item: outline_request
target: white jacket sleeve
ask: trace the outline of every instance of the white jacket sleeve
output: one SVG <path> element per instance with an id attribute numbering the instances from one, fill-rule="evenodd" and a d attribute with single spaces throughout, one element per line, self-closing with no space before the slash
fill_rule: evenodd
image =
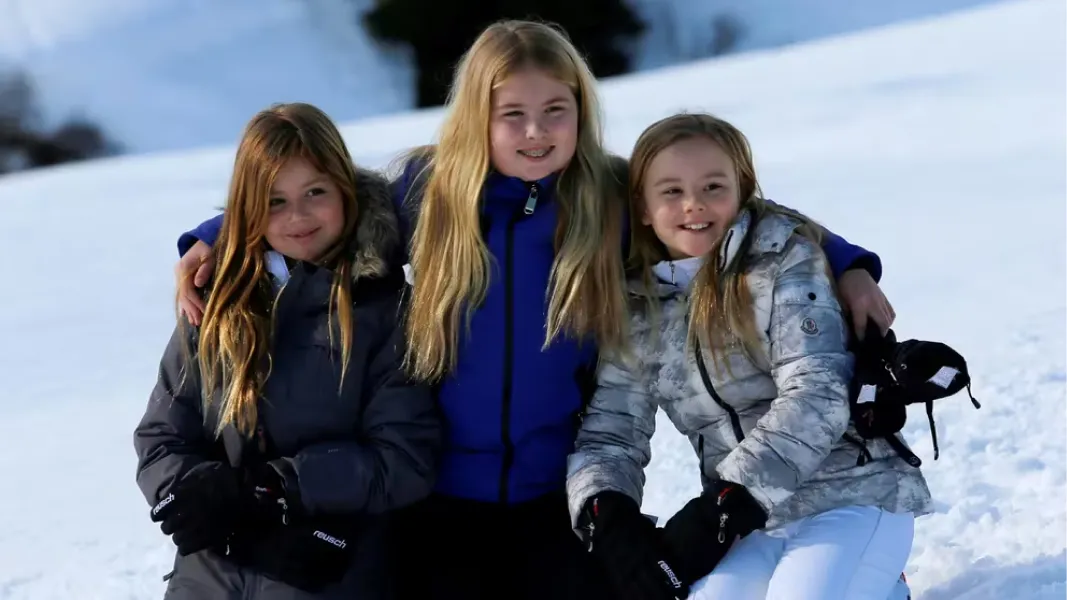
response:
<path id="1" fill-rule="evenodd" d="M 650 440 L 654 432 L 657 405 L 644 383 L 643 368 L 636 371 L 611 363 L 605 363 L 598 374 L 598 388 L 588 407 L 578 434 L 574 453 L 569 457 L 567 486 L 568 502 L 573 526 L 577 527 L 580 513 L 589 499 L 600 492 L 611 490 L 625 494 L 641 504 L 644 481 L 644 470 L 651 458 Z"/>

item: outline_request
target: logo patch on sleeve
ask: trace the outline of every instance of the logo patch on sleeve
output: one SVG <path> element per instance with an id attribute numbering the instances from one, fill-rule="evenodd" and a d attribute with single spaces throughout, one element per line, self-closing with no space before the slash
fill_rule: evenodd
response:
<path id="1" fill-rule="evenodd" d="M 803 320 L 800 326 L 802 332 L 808 335 L 815 335 L 820 331 L 816 322 L 813 318 L 808 317 Z"/>

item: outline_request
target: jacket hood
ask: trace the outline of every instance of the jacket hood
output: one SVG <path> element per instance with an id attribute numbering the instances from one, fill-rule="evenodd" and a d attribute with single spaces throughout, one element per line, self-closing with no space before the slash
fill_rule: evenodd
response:
<path id="1" fill-rule="evenodd" d="M 356 197 L 359 213 L 355 233 L 351 247 L 355 259 L 352 272 L 353 279 L 384 277 L 392 271 L 400 269 L 403 262 L 397 215 L 390 196 L 389 184 L 385 177 L 374 171 L 356 167 Z"/>

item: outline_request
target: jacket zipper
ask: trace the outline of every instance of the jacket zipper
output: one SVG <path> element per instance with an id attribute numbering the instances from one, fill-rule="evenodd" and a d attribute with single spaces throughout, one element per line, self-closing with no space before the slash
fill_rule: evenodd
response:
<path id="1" fill-rule="evenodd" d="M 745 438 L 738 415 L 734 408 L 723 401 L 716 391 L 712 383 L 705 364 L 699 342 L 696 342 L 695 346 L 696 354 L 695 358 L 701 378 L 706 390 L 712 398 L 728 415 L 738 444 Z"/>
<path id="2" fill-rule="evenodd" d="M 703 434 L 698 434 L 698 460 L 701 478 L 705 476 L 704 463 L 704 453 L 705 439 Z"/>
<path id="3" fill-rule="evenodd" d="M 513 271 L 513 239 L 516 220 L 513 216 L 508 222 L 506 231 L 505 268 L 504 276 L 505 310 L 504 337 L 504 365 L 501 414 L 501 435 L 504 452 L 501 469 L 499 499 L 501 503 L 506 503 L 508 499 L 510 469 L 514 460 L 514 446 L 510 436 L 513 347 Z"/>
<path id="4" fill-rule="evenodd" d="M 504 366 L 501 417 L 501 436 L 504 452 L 501 469 L 499 492 L 500 503 L 507 503 L 509 495 L 509 482 L 511 468 L 514 462 L 515 449 L 510 432 L 513 367 L 514 319 L 514 282 L 513 278 L 514 230 L 517 222 L 521 218 L 519 214 L 514 214 L 508 221 L 506 232 L 504 285 L 505 299 L 504 348 Z M 539 194 L 537 184 L 531 184 L 529 194 L 523 209 L 525 216 L 534 213 Z"/>

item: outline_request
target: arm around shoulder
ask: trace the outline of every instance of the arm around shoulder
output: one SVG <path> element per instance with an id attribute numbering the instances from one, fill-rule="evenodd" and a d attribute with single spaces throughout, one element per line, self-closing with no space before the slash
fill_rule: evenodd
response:
<path id="1" fill-rule="evenodd" d="M 225 214 L 221 213 L 203 222 L 193 229 L 180 235 L 178 242 L 178 247 L 179 257 L 183 256 L 197 241 L 201 241 L 212 247 L 217 240 L 221 229 Z"/>
<path id="2" fill-rule="evenodd" d="M 882 264 L 879 256 L 874 252 L 849 242 L 842 236 L 821 225 L 816 225 L 822 237 L 822 248 L 828 261 L 835 280 L 839 280 L 845 272 L 854 269 L 862 269 L 867 271 L 876 283 L 880 280 L 882 273 Z M 795 210 L 767 199 L 768 204 L 776 205 L 790 211 Z"/>
<path id="3" fill-rule="evenodd" d="M 744 485 L 768 513 L 788 497 L 813 474 L 845 431 L 849 420 L 848 389 L 853 367 L 853 356 L 847 351 L 848 331 L 827 270 L 825 257 L 816 244 L 794 233 L 783 253 L 772 290 L 772 308 L 769 329 L 771 375 L 779 393 L 769 409 L 743 441 L 715 468 L 722 479 Z"/>
<path id="4" fill-rule="evenodd" d="M 882 273 L 882 264 L 879 256 L 874 252 L 849 242 L 841 236 L 823 227 L 823 240 L 822 247 L 828 261 L 835 280 L 839 280 L 845 272 L 854 269 L 862 269 L 867 271 L 876 283 L 880 280 Z"/>

